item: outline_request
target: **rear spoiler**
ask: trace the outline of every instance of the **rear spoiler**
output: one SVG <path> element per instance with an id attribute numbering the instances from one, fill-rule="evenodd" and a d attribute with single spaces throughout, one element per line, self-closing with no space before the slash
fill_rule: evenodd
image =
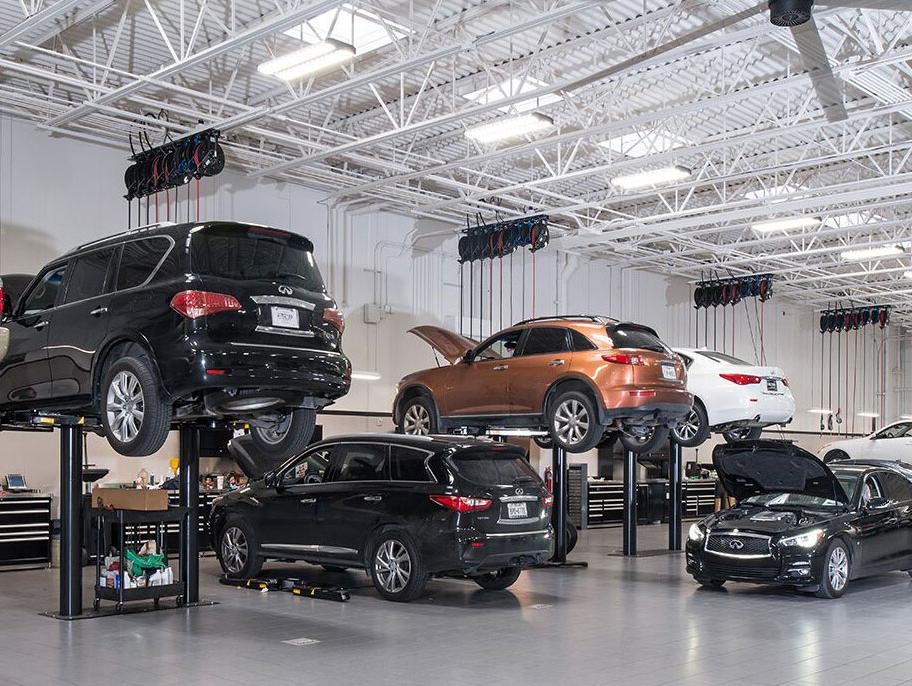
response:
<path id="1" fill-rule="evenodd" d="M 632 322 L 618 322 L 611 325 L 617 328 L 625 328 L 638 330 L 652 335 L 661 340 L 660 336 L 658 334 L 653 328 L 640 324 Z"/>

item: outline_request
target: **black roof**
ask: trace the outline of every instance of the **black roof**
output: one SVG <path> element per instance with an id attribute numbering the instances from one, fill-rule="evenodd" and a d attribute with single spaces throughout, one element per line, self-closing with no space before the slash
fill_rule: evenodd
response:
<path id="1" fill-rule="evenodd" d="M 854 471 L 865 472 L 876 470 L 886 470 L 896 472 L 912 480 L 912 463 L 905 462 L 900 460 L 891 461 L 887 460 L 865 459 L 857 459 L 837 460 L 831 461 L 826 465 L 832 470 L 850 468 Z"/>
<path id="2" fill-rule="evenodd" d="M 524 452 L 520 447 L 506 443 L 500 443 L 491 440 L 457 435 L 444 435 L 420 436 L 392 433 L 355 433 L 353 434 L 345 434 L 323 439 L 320 443 L 355 442 L 384 443 L 408 446 L 437 452 L 447 450 L 463 448 L 469 449 L 482 447 L 509 448 L 519 452 Z"/>

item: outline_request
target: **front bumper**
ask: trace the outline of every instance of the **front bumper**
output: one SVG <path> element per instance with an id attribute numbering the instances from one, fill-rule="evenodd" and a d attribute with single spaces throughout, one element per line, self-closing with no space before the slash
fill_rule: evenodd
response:
<path id="1" fill-rule="evenodd" d="M 550 526 L 546 529 L 505 534 L 486 534 L 473 529 L 462 529 L 455 532 L 445 546 L 443 554 L 429 562 L 430 572 L 441 574 L 469 574 L 500 569 L 507 567 L 528 567 L 543 563 L 553 555 L 553 532 Z"/>
<path id="2" fill-rule="evenodd" d="M 802 587 L 819 585 L 822 579 L 824 554 L 817 550 L 775 554 L 765 558 L 741 560 L 735 557 L 721 556 L 705 550 L 701 544 L 688 540 L 686 547 L 686 563 L 688 573 L 698 579 L 716 579 L 740 582 Z"/>

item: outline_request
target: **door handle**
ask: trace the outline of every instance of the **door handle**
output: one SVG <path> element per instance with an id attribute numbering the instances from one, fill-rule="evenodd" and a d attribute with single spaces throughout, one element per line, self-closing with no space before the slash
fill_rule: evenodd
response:
<path id="1" fill-rule="evenodd" d="M 378 495 L 374 495 L 372 496 L 365 496 L 364 495 L 363 500 L 367 502 L 377 502 L 382 501 L 383 497 Z"/>
<path id="2" fill-rule="evenodd" d="M 301 500 L 300 498 L 300 503 L 305 504 L 311 504 L 316 503 L 317 499 L 315 498 L 302 498 Z"/>
<path id="3" fill-rule="evenodd" d="M 565 360 L 561 359 L 557 359 L 549 362 L 549 366 L 555 367 L 556 366 L 561 366 L 565 364 Z"/>
<path id="4" fill-rule="evenodd" d="M 506 370 L 508 369 L 508 365 L 504 364 L 505 365 L 498 365 L 493 367 L 492 370 L 495 371 L 501 371 Z"/>
<path id="5" fill-rule="evenodd" d="M 48 320 L 44 320 L 35 324 L 34 327 L 36 330 L 40 330 L 47 326 L 49 322 Z"/>
<path id="6" fill-rule="evenodd" d="M 102 314 L 104 314 L 108 312 L 108 308 L 106 307 L 99 307 L 89 312 L 91 313 L 88 313 L 93 316 L 98 316 Z"/>

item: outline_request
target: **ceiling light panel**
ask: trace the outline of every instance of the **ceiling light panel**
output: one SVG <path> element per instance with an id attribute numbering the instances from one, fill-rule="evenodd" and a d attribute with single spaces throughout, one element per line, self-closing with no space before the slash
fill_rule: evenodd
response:
<path id="1" fill-rule="evenodd" d="M 496 120 L 470 127 L 465 132 L 466 137 L 483 144 L 488 144 L 515 138 L 549 129 L 554 126 L 553 120 L 549 117 L 540 113 L 535 112 L 514 116 L 502 117 Z"/>
<path id="2" fill-rule="evenodd" d="M 666 185 L 689 178 L 692 174 L 689 169 L 679 166 L 671 166 L 644 171 L 634 174 L 618 176 L 612 179 L 611 184 L 625 190 L 635 190 Z"/>
<path id="3" fill-rule="evenodd" d="M 816 227 L 820 225 L 820 219 L 812 216 L 793 216 L 773 219 L 753 224 L 752 229 L 758 233 L 769 233 L 783 231 L 797 230 Z"/>
<path id="4" fill-rule="evenodd" d="M 903 255 L 905 250 L 899 245 L 885 245 L 883 246 L 875 246 L 846 250 L 841 253 L 842 259 L 848 261 L 866 261 L 897 256 Z"/>

